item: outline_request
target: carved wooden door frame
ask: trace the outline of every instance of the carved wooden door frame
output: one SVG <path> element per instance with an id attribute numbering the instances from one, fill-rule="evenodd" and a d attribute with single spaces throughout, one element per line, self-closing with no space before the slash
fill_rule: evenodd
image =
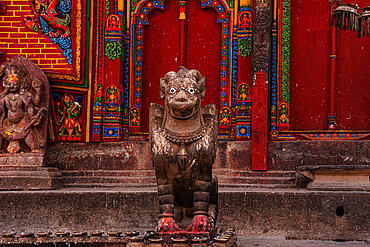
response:
<path id="1" fill-rule="evenodd" d="M 164 10 L 164 0 L 146 0 L 137 4 L 134 11 L 132 11 L 132 22 L 130 26 L 130 59 L 131 63 L 130 68 L 130 81 L 129 110 L 129 133 L 138 133 L 140 130 L 140 119 L 134 119 L 130 118 L 131 112 L 135 111 L 139 117 L 140 115 L 142 96 L 142 59 L 143 27 L 145 25 L 149 25 L 147 18 L 149 12 L 154 9 L 159 9 Z M 224 109 L 226 107 L 231 113 L 231 90 L 230 85 L 231 78 L 230 74 L 232 62 L 231 57 L 233 47 L 231 42 L 233 21 L 233 11 L 225 0 L 200 0 L 202 9 L 207 8 L 212 8 L 217 11 L 218 15 L 217 23 L 221 23 L 222 25 L 221 58 L 220 89 L 220 108 Z M 231 121 L 228 127 L 231 128 Z"/>

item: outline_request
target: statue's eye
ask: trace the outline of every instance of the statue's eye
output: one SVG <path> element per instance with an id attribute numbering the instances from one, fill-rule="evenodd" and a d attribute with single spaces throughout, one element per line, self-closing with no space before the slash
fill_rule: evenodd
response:
<path id="1" fill-rule="evenodd" d="M 195 92 L 194 87 L 193 89 L 192 87 L 188 89 L 188 91 L 190 94 L 194 94 Z"/>
<path id="2" fill-rule="evenodd" d="M 171 88 L 170 91 L 171 95 L 172 94 L 176 93 L 176 89 L 175 88 Z"/>

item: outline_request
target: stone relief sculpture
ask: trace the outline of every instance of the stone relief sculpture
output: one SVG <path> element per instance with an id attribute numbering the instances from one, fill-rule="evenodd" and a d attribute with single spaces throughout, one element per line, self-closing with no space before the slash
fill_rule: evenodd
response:
<path id="1" fill-rule="evenodd" d="M 155 169 L 158 188 L 160 216 L 156 229 L 156 233 L 169 233 L 179 231 L 181 227 L 189 232 L 210 232 L 214 228 L 217 215 L 218 199 L 217 178 L 212 173 L 212 165 L 216 156 L 216 145 L 218 128 L 217 111 L 215 105 L 207 105 L 201 109 L 201 100 L 205 95 L 205 79 L 198 70 L 179 69 L 178 73 L 168 72 L 160 82 L 160 97 L 165 100 L 165 107 L 157 104 L 150 104 L 149 129 L 152 159 Z"/>
<path id="2" fill-rule="evenodd" d="M 28 153 L 33 153 L 37 156 L 43 156 L 46 145 L 46 138 L 48 118 L 49 98 L 49 86 L 47 78 L 39 68 L 27 59 L 21 56 L 17 56 L 0 66 L 0 75 L 2 82 L 3 88 L 0 94 L 0 146 L 6 145 L 6 150 L 11 154 L 23 155 L 24 157 Z M 35 166 L 42 166 L 42 161 L 41 161 Z M 22 147 L 21 143 L 26 143 Z M 0 157 L 0 166 L 2 162 Z M 6 156 L 6 153 L 1 156 Z"/>
<path id="3" fill-rule="evenodd" d="M 0 85 L 0 151 L 0 190 L 27 190 L 50 189 L 57 189 L 62 187 L 62 176 L 58 169 L 54 167 L 45 167 L 45 155 L 47 140 L 48 121 L 49 119 L 50 88 L 48 80 L 44 73 L 34 63 L 19 55 L 3 63 L 0 67 L 0 80 L 3 82 Z"/>

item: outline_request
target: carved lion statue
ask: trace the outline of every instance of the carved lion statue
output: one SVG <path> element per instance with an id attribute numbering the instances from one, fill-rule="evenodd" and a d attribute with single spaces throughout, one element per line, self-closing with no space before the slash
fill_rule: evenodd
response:
<path id="1" fill-rule="evenodd" d="M 152 103 L 150 107 L 149 119 L 149 132 L 151 147 L 152 162 L 155 168 L 159 199 L 159 220 L 156 229 L 156 233 L 165 233 L 179 231 L 181 227 L 187 227 L 188 232 L 209 232 L 215 225 L 217 214 L 217 178 L 212 173 L 212 167 L 216 154 L 218 123 L 217 118 L 218 114 L 215 105 L 207 105 L 201 109 L 201 100 L 205 95 L 205 79 L 198 70 L 188 70 L 184 68 L 177 72 L 168 72 L 160 82 L 160 97 L 165 100 L 165 107 Z"/>

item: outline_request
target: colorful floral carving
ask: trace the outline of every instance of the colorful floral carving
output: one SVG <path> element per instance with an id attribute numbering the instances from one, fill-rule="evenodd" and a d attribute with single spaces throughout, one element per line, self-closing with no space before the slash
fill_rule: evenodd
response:
<path id="1" fill-rule="evenodd" d="M 113 60 L 119 57 L 121 57 L 122 62 L 124 59 L 124 44 L 118 41 L 110 41 L 106 43 L 105 48 L 105 54 L 108 58 Z"/>
<path id="2" fill-rule="evenodd" d="M 238 41 L 238 45 L 239 55 L 243 57 L 246 57 L 250 55 L 252 50 L 252 39 L 239 39 Z"/>

